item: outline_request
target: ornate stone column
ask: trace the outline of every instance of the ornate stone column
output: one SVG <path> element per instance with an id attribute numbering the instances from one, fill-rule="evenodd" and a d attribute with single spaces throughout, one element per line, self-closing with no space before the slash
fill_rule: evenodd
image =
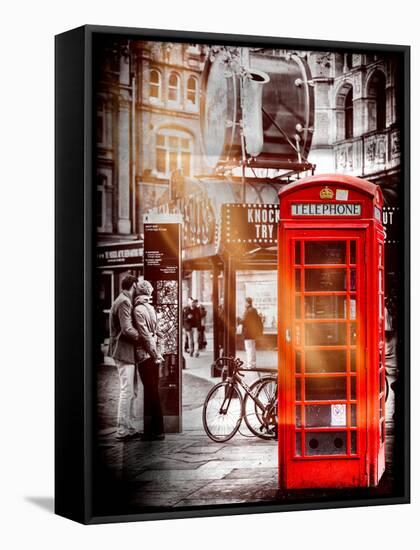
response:
<path id="1" fill-rule="evenodd" d="M 332 144 L 334 140 L 334 112 L 331 103 L 331 95 L 334 81 L 332 75 L 333 54 L 322 52 L 311 52 L 308 57 L 308 62 L 310 66 L 314 85 L 315 101 L 314 126 L 314 133 L 309 157 L 309 161 L 317 165 L 317 172 L 334 172 L 333 156 L 331 154 Z"/>
<path id="2" fill-rule="evenodd" d="M 121 90 L 118 100 L 118 131 L 117 162 L 118 170 L 117 174 L 118 192 L 118 210 L 117 231 L 121 234 L 131 234 L 132 228 L 130 212 L 131 208 L 130 193 L 131 157 L 130 153 L 131 149 L 130 144 L 130 122 L 131 108 L 130 95 L 128 90 Z"/>
<path id="3" fill-rule="evenodd" d="M 363 98 L 362 88 L 363 90 L 362 81 L 362 73 L 360 69 L 359 71 L 355 72 L 353 76 L 353 137 L 356 138 L 360 136 L 366 132 L 367 120 L 367 115 L 365 107 L 365 101 Z"/>

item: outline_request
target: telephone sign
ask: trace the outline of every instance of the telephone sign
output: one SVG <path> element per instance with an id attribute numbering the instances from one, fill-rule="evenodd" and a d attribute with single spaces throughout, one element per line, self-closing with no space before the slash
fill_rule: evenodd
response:
<path id="1" fill-rule="evenodd" d="M 346 204 L 340 203 L 297 203 L 292 205 L 292 215 L 297 216 L 361 216 L 361 204 L 359 203 Z"/>

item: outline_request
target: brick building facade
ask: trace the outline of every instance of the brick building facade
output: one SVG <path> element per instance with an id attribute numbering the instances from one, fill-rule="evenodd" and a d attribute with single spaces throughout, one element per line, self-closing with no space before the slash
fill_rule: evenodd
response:
<path id="1" fill-rule="evenodd" d="M 115 243 L 138 243 L 139 257 L 130 256 L 130 261 L 100 263 L 99 287 L 104 324 L 110 304 L 118 291 L 121 277 L 129 270 L 141 273 L 142 215 L 159 202 L 167 202 L 170 197 L 170 177 L 176 170 L 191 178 L 209 172 L 201 152 L 200 135 L 200 77 L 204 64 L 206 48 L 198 45 L 132 41 L 102 44 L 97 59 L 96 116 L 97 145 L 96 166 L 96 191 L 98 248 L 115 255 L 113 247 Z M 316 173 L 338 172 L 366 178 L 382 186 L 385 197 L 384 221 L 387 227 L 391 258 L 395 255 L 396 239 L 390 226 L 398 227 L 400 167 L 400 137 L 398 103 L 398 67 L 393 57 L 351 53 L 306 52 L 305 56 L 311 69 L 315 98 L 314 124 L 312 145 L 308 160 L 316 165 Z M 190 279 L 189 292 L 203 292 L 208 285 L 203 272 Z"/>

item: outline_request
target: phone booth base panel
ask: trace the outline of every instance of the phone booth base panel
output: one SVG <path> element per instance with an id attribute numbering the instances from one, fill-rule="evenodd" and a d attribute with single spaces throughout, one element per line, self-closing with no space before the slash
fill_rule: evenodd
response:
<path id="1" fill-rule="evenodd" d="M 360 459 L 354 459 L 354 465 L 349 465 L 345 458 L 345 463 L 340 464 L 340 461 L 332 462 L 330 458 L 317 461 L 310 461 L 310 463 L 300 464 L 294 466 L 293 462 L 288 464 L 288 470 L 283 479 L 280 479 L 280 489 L 328 489 L 332 488 L 336 489 L 368 486 L 366 482 L 362 482 L 364 476 L 360 473 Z"/>

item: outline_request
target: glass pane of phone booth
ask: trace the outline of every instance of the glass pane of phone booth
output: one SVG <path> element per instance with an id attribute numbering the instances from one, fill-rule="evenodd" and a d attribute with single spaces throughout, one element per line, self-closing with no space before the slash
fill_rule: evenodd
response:
<path id="1" fill-rule="evenodd" d="M 357 454 L 357 370 L 358 318 L 359 293 L 358 284 L 358 243 L 356 239 L 318 240 L 294 240 L 293 255 L 293 316 L 295 380 L 295 457 L 340 455 L 349 456 Z"/>

